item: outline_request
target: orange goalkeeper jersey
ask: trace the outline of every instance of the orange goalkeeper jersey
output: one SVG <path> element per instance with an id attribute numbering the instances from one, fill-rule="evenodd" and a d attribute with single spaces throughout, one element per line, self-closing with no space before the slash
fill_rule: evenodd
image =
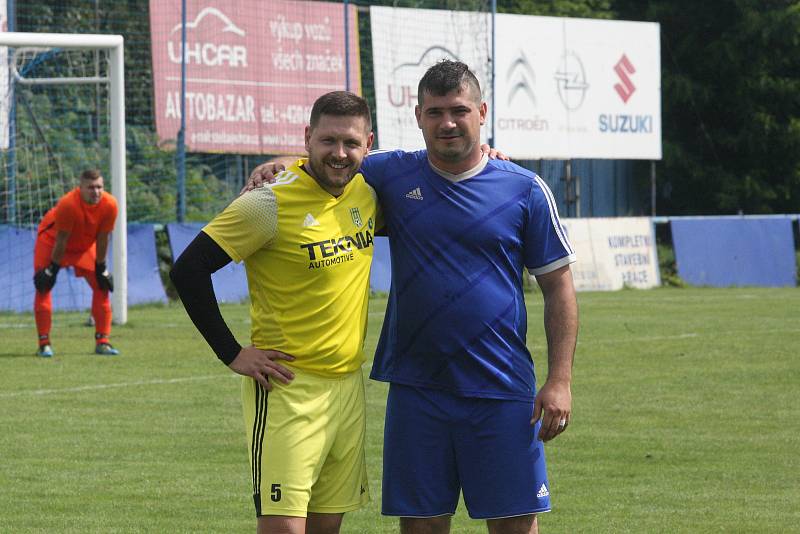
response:
<path id="1" fill-rule="evenodd" d="M 99 202 L 95 205 L 89 204 L 81 199 L 79 187 L 63 195 L 56 205 L 45 214 L 38 228 L 38 238 L 46 246 L 51 249 L 55 244 L 55 238 L 58 231 L 64 231 L 70 234 L 66 248 L 66 254 L 80 254 L 90 249 L 95 243 L 97 234 L 101 232 L 109 233 L 113 230 L 118 210 L 116 199 L 110 194 L 104 191 Z"/>

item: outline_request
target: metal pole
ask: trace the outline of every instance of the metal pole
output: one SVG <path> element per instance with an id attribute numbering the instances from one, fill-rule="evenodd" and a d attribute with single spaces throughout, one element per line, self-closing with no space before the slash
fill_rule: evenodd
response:
<path id="1" fill-rule="evenodd" d="M 113 36 L 119 38 L 119 45 L 110 50 L 109 67 L 111 71 L 110 82 L 110 137 L 112 189 L 118 204 L 118 212 L 116 224 L 117 231 L 112 232 L 113 257 L 115 277 L 115 290 L 112 294 L 112 308 L 114 323 L 125 324 L 127 319 L 127 238 L 126 161 L 124 82 L 124 61 L 123 40 L 121 36 Z"/>
<path id="2" fill-rule="evenodd" d="M 16 93 L 15 89 L 16 85 L 15 79 L 10 74 L 11 70 L 9 67 L 8 85 L 9 89 L 8 102 L 9 107 L 8 120 L 8 151 L 6 169 L 8 178 L 7 191 L 7 210 L 6 219 L 8 223 L 12 225 L 16 223 Z M 8 0 L 7 7 L 8 15 L 7 26 L 8 32 L 12 32 L 16 31 L 16 0 Z M 9 52 L 7 60 L 10 68 L 13 61 L 13 56 Z"/>
<path id="3" fill-rule="evenodd" d="M 491 5 L 491 60 L 491 106 L 490 110 L 491 114 L 491 119 L 489 145 L 494 146 L 496 132 L 495 131 L 495 79 L 496 71 L 495 67 L 496 49 L 496 13 L 497 5 L 496 0 L 492 0 Z"/>
<path id="4" fill-rule="evenodd" d="M 186 211 L 185 157 L 186 159 L 185 148 L 186 110 L 186 0 L 182 0 L 181 4 L 182 12 L 181 45 L 181 111 L 180 128 L 178 133 L 177 146 L 177 222 L 184 222 Z"/>
<path id="5" fill-rule="evenodd" d="M 349 18 L 348 14 L 349 10 L 349 0 L 344 0 L 343 7 L 344 5 L 344 28 L 345 62 L 345 76 L 346 74 L 345 87 L 346 91 L 350 91 L 350 57 L 349 34 Z"/>
<path id="6" fill-rule="evenodd" d="M 566 207 L 566 216 L 570 216 L 570 204 L 573 202 L 571 178 L 571 160 L 567 159 L 565 162 L 565 174 L 564 178 L 566 186 L 565 187 L 566 195 L 565 193 Z"/>
<path id="7" fill-rule="evenodd" d="M 650 178 L 651 183 L 650 186 L 651 192 L 651 216 L 654 217 L 656 216 L 656 170 L 655 161 L 651 160 Z"/>
<path id="8" fill-rule="evenodd" d="M 101 101 L 100 90 L 101 92 L 101 83 L 95 83 L 95 113 L 93 119 L 93 127 L 95 131 L 95 138 L 98 142 L 101 137 L 100 131 Z M 95 50 L 93 55 L 94 57 L 94 62 L 95 78 L 100 78 L 100 50 Z M 95 17 L 94 24 L 95 28 L 94 29 L 95 33 L 99 33 L 99 0 L 94 0 L 94 11 Z"/>

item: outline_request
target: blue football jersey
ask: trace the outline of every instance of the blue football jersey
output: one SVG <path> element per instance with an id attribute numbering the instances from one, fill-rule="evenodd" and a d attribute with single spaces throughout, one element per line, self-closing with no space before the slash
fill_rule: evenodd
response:
<path id="1" fill-rule="evenodd" d="M 388 306 L 371 373 L 373 379 L 423 387 L 442 389 L 464 396 L 512 399 L 532 399 L 536 390 L 532 358 L 526 346 L 527 319 L 523 291 L 523 267 L 535 274 L 545 274 L 576 260 L 558 216 L 552 193 L 539 176 L 510 162 L 490 160 L 480 173 L 460 181 L 447 180 L 431 168 L 425 151 L 411 152 L 395 151 L 370 154 L 362 163 L 362 173 L 377 193 L 382 206 L 391 249 L 392 275 Z"/>

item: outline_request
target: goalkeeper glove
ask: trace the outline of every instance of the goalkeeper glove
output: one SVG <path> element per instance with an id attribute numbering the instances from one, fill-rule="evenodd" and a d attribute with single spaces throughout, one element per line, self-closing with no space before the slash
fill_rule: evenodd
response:
<path id="1" fill-rule="evenodd" d="M 36 272 L 33 278 L 36 290 L 42 293 L 45 293 L 51 290 L 55 284 L 57 274 L 61 266 L 53 261 L 49 266 Z"/>
<path id="2" fill-rule="evenodd" d="M 96 262 L 95 269 L 95 274 L 98 285 L 100 289 L 106 291 L 113 292 L 114 288 L 113 283 L 113 279 L 112 275 L 108 271 L 105 262 Z"/>

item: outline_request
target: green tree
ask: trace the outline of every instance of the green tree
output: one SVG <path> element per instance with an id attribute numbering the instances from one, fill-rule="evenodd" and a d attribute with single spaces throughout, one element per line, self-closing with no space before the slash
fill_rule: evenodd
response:
<path id="1" fill-rule="evenodd" d="M 496 5 L 499 12 L 515 13 L 519 14 L 545 16 L 577 17 L 582 18 L 599 18 L 608 19 L 613 18 L 614 14 L 610 0 L 499 0 Z"/>
<path id="2" fill-rule="evenodd" d="M 655 21 L 661 24 L 662 72 L 662 105 L 664 158 L 659 171 L 660 191 L 659 206 L 668 214 L 776 213 L 797 211 L 800 204 L 800 3 L 793 1 L 719 0 L 708 2 L 681 0 L 615 0 L 613 4 L 620 18 Z"/>

